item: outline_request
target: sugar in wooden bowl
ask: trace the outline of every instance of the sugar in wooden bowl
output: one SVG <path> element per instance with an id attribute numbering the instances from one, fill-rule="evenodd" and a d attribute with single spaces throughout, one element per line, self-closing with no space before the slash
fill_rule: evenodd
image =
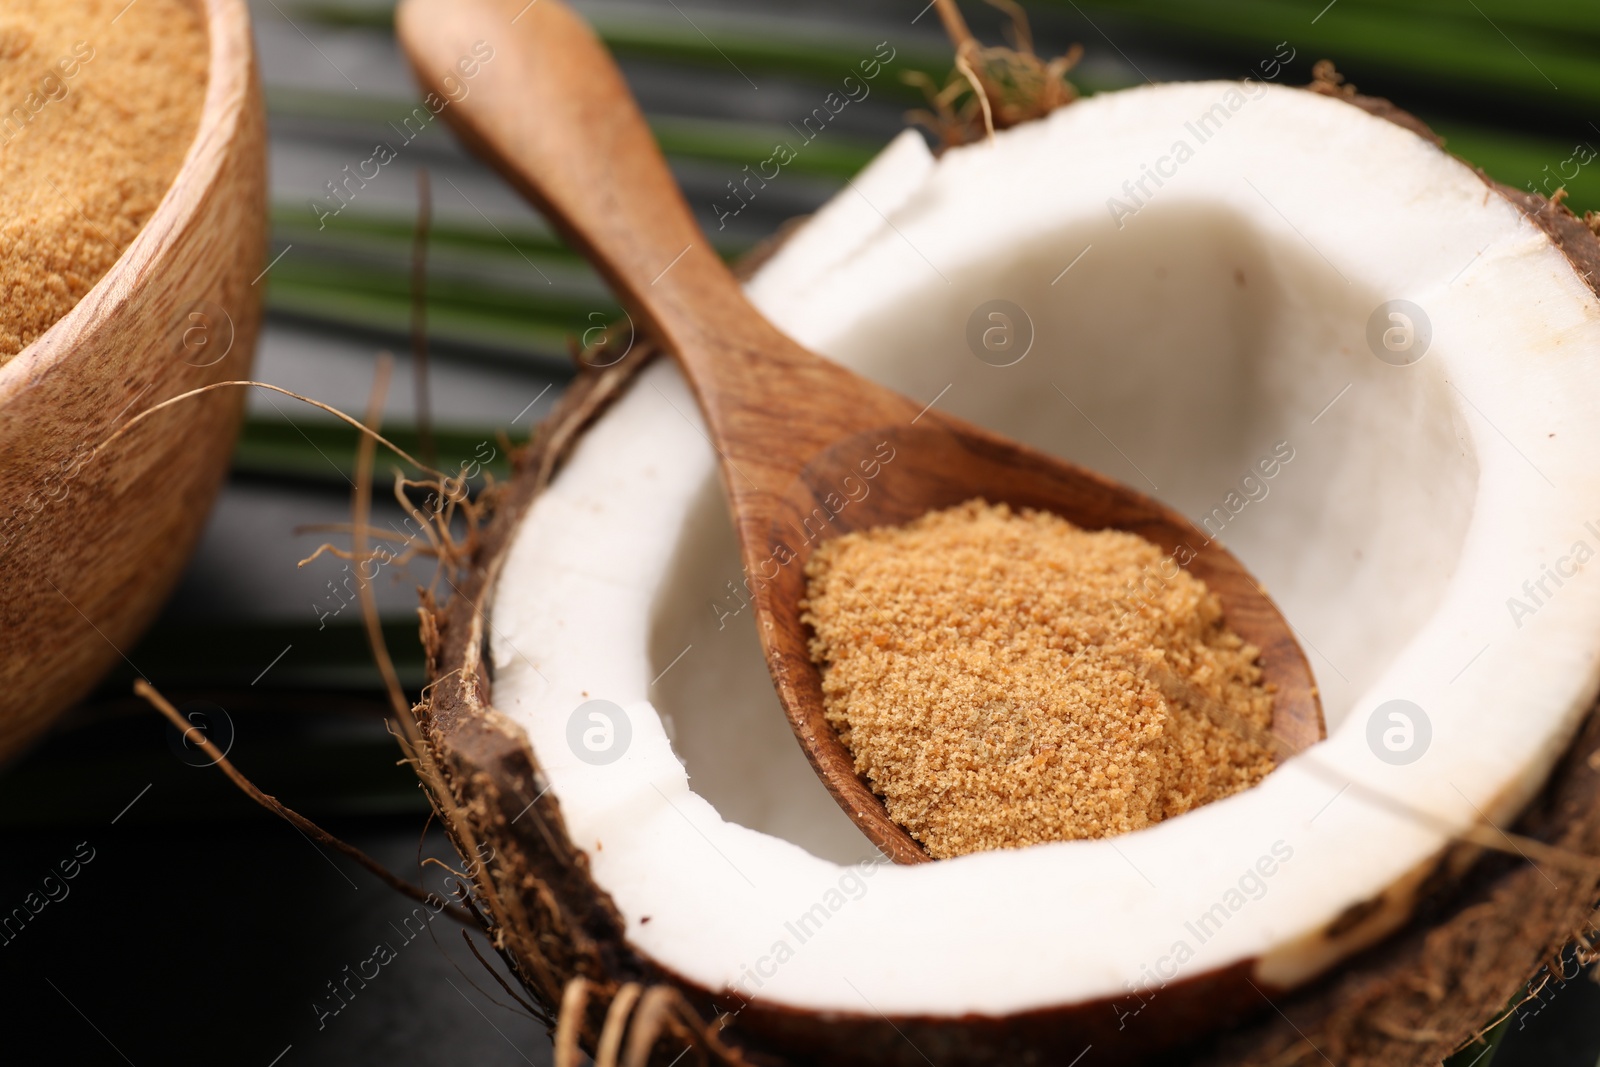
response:
<path id="1" fill-rule="evenodd" d="M 8 109 L 0 119 L 0 362 L 17 354 L 74 306 L 103 275 L 148 221 L 176 175 L 196 131 L 206 88 L 206 32 L 198 11 L 177 0 L 144 0 L 130 7 L 125 0 L 9 0 L 0 11 L 0 100 Z"/>
<path id="2" fill-rule="evenodd" d="M 0 9 L 0 635 L 0 759 L 16 750 L 127 655 L 180 574 L 227 469 L 244 408 L 241 389 L 220 389 L 155 413 L 103 448 L 117 431 L 162 401 L 209 384 L 248 377 L 260 312 L 260 287 L 251 284 L 266 263 L 265 122 L 247 12 L 241 0 L 9 0 Z"/>

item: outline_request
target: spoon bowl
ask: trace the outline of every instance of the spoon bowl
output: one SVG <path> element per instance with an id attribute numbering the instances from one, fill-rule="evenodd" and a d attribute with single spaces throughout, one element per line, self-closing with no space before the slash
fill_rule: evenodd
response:
<path id="1" fill-rule="evenodd" d="M 1117 528 L 1142 535 L 1207 583 L 1220 600 L 1228 626 L 1262 651 L 1262 674 L 1275 691 L 1272 735 L 1285 749 L 1295 751 L 1324 736 L 1321 712 L 1310 667 L 1284 618 L 1239 562 L 1180 515 L 1141 493 L 919 404 L 807 351 L 770 324 L 752 304 L 699 230 L 614 62 L 586 25 L 557 0 L 405 0 L 396 14 L 399 37 L 425 87 L 453 101 L 441 111 L 465 142 L 516 186 L 609 281 L 630 313 L 677 358 L 697 397 L 721 466 L 763 648 L 782 705 L 800 744 L 829 791 L 872 842 L 898 863 L 927 861 L 928 853 L 890 817 L 824 715 L 820 673 L 808 654 L 809 631 L 801 618 L 806 561 L 818 543 L 851 531 L 904 522 L 975 497 L 1054 513 L 1086 529 Z M 485 49 L 469 95 L 445 92 Z"/>
<path id="2" fill-rule="evenodd" d="M 1053 513 L 1086 529 L 1114 528 L 1140 535 L 1164 551 L 1169 580 L 1175 564 L 1202 579 L 1220 600 L 1228 627 L 1261 650 L 1263 681 L 1274 689 L 1271 733 L 1282 749 L 1297 751 L 1324 737 L 1320 708 L 1309 666 L 1285 619 L 1237 559 L 1184 518 L 1153 499 L 1087 471 L 930 410 L 913 424 L 887 424 L 843 439 L 814 456 L 775 503 L 762 559 L 752 566 L 747 542 L 745 554 L 762 641 L 781 701 L 795 733 L 832 795 L 875 845 L 900 863 L 928 860 L 926 850 L 889 817 L 880 799 L 855 771 L 853 757 L 825 716 L 820 672 L 809 655 L 810 628 L 801 621 L 799 605 L 806 593 L 805 564 L 818 544 L 842 533 L 908 522 L 931 510 L 954 506 L 975 497 Z"/>

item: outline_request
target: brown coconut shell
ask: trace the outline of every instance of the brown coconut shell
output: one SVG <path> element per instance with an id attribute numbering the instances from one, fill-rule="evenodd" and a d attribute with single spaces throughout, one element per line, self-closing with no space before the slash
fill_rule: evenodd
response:
<path id="1" fill-rule="evenodd" d="M 1335 1062 L 1344 1067 L 1432 1067 L 1474 1038 L 1505 1006 L 1560 972 L 1560 953 L 1576 941 L 1585 950 L 1600 874 L 1538 868 L 1511 855 L 1462 851 L 1466 874 L 1434 880 L 1406 927 L 1308 986 L 1288 993 L 1250 982 L 1251 961 L 1168 985 L 1123 1027 L 1108 1000 L 999 1018 L 889 1018 L 872 1014 L 812 1014 L 749 1003 L 666 972 L 628 946 L 622 918 L 566 832 L 559 799 L 548 792 L 523 731 L 491 705 L 486 619 L 502 560 L 524 515 L 580 437 L 656 352 L 642 343 L 615 367 L 584 369 L 522 455 L 515 477 L 501 488 L 471 571 L 445 606 L 426 601 L 420 613 L 431 684 L 414 710 L 426 751 L 424 778 L 463 857 L 493 857 L 476 869 L 475 891 L 499 952 L 535 1000 L 557 1020 L 557 1067 L 575 1063 L 579 1043 L 602 1063 L 811 1064 L 1068 1064 L 1092 1044 L 1095 1063 L 1169 1063 L 1211 1067 Z M 1598 705 L 1515 829 L 1532 838 L 1587 855 L 1600 855 L 1600 709 Z M 1552 237 L 1587 283 L 1596 288 L 1600 239 L 1560 204 L 1483 178 L 1488 188 L 1512 201 Z M 1424 124 L 1386 101 L 1359 96 L 1321 71 L 1313 88 L 1439 142 Z"/>
<path id="2" fill-rule="evenodd" d="M 248 14 L 244 0 L 205 0 L 200 4 L 209 39 L 209 78 L 195 137 L 170 188 L 141 232 L 79 304 L 0 369 L 0 650 L 0 760 L 14 753 L 126 655 L 166 598 L 196 543 L 229 463 L 243 414 L 243 390 L 219 390 L 157 413 L 99 452 L 95 448 L 148 408 L 185 391 L 220 381 L 248 378 L 260 315 L 260 286 L 251 285 L 266 260 L 265 120 Z"/>

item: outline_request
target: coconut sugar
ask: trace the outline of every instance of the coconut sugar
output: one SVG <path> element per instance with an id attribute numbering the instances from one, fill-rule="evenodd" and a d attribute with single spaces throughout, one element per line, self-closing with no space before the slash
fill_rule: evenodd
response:
<path id="1" fill-rule="evenodd" d="M 1250 787 L 1273 769 L 1272 754 L 1259 743 L 1270 725 L 1272 699 L 1256 663 L 1259 651 L 1225 628 L 1217 596 L 1142 537 L 1121 531 L 1085 531 L 1052 514 L 974 501 L 897 526 L 852 533 L 821 544 L 808 563 L 805 619 L 814 628 L 811 655 L 821 668 L 826 714 L 893 818 L 938 858 L 1053 841 L 1111 836 L 1135 830 Z M 1157 679 L 1175 677 L 1214 702 L 1211 713 L 1166 699 Z"/>
<path id="2" fill-rule="evenodd" d="M 0 365 L 19 352 L 65 314 L 94 286 L 148 221 L 176 175 L 196 131 L 207 83 L 208 39 L 196 4 L 165 0 L 7 0 L 0 8 Z"/>

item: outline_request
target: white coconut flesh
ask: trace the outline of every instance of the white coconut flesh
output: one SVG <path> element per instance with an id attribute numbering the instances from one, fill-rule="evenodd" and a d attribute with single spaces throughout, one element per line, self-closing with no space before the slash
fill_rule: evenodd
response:
<path id="1" fill-rule="evenodd" d="M 1286 88 L 1203 82 L 1100 95 L 937 160 L 907 134 L 792 238 L 749 286 L 759 307 L 798 341 L 905 393 L 1150 492 L 1198 520 L 1224 506 L 1223 540 L 1273 594 L 1305 646 L 1320 686 L 1330 736 L 1246 792 L 1130 835 L 985 853 L 911 867 L 851 865 L 875 855 L 818 784 L 781 717 L 746 609 L 728 591 L 741 573 L 715 466 L 693 399 L 670 362 L 653 365 L 590 432 L 521 524 L 493 602 L 494 705 L 524 728 L 573 839 L 624 918 L 633 948 L 695 984 L 793 1008 L 873 1014 L 992 1015 L 1113 997 L 1251 959 L 1256 982 L 1292 987 L 1396 926 L 1455 828 L 1511 820 L 1536 790 L 1596 694 L 1600 599 L 1588 557 L 1600 544 L 1600 303 L 1544 233 L 1467 167 L 1412 133 L 1337 100 Z M 972 310 L 997 297 L 1026 309 L 1036 334 L 1026 358 L 1005 368 L 977 360 L 964 338 Z M 1373 310 L 1393 298 L 1414 301 L 1431 321 L 1432 341 L 1421 361 L 1398 367 L 1376 358 L 1365 337 Z M 632 732 L 626 754 L 605 766 L 581 760 L 567 740 L 573 710 L 593 698 L 623 706 Z M 1419 760 L 1395 766 L 1368 745 L 1368 718 L 1394 698 L 1423 708 L 1433 735 Z M 1239 481 L 1282 443 L 1294 454 L 1250 501 Z"/>

